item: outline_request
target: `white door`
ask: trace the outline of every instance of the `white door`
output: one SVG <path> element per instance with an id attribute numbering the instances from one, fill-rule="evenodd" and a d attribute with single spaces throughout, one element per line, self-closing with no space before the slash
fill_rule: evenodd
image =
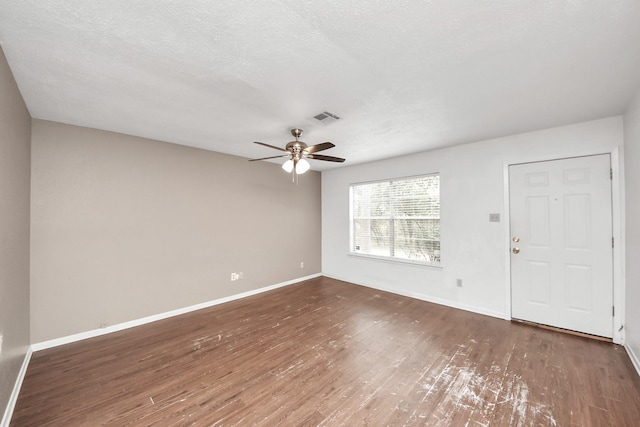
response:
<path id="1" fill-rule="evenodd" d="M 610 156 L 608 154 L 509 166 L 510 201 L 512 317 L 518 319 L 611 338 L 613 330 L 613 298 L 612 233 Z"/>

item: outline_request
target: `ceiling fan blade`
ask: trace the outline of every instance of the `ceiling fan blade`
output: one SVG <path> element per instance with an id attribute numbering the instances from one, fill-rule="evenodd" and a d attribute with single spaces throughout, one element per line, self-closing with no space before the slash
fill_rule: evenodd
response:
<path id="1" fill-rule="evenodd" d="M 285 155 L 280 155 L 267 157 L 254 159 L 249 159 L 249 161 L 255 161 L 271 159 L 278 158 L 287 157 L 291 156 L 288 154 L 283 154 Z"/>
<path id="2" fill-rule="evenodd" d="M 310 154 L 306 156 L 308 157 L 306 158 L 317 160 L 330 161 L 335 162 L 339 162 L 341 163 L 345 161 L 345 159 L 336 157 L 323 155 L 314 154 Z"/>
<path id="3" fill-rule="evenodd" d="M 289 150 L 283 149 L 285 148 L 278 147 L 268 144 L 262 142 L 254 141 L 254 143 L 265 146 L 271 148 L 281 151 L 283 151 L 287 152 Z"/>
<path id="4" fill-rule="evenodd" d="M 312 153 L 324 150 L 335 147 L 334 143 L 329 142 L 326 142 L 318 144 L 310 146 L 309 146 L 303 150 L 304 152 L 308 153 Z"/>

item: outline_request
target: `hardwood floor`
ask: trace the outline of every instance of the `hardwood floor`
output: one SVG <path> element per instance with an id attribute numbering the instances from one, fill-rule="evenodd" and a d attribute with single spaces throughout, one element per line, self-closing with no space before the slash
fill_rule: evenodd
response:
<path id="1" fill-rule="evenodd" d="M 325 278 L 319 278 L 277 290 L 116 333 L 34 353 L 14 413 L 11 426 L 248 426 L 253 425 L 370 426 L 637 426 L 640 422 L 640 380 L 623 348 L 619 346 L 554 332 L 449 308 Z"/>

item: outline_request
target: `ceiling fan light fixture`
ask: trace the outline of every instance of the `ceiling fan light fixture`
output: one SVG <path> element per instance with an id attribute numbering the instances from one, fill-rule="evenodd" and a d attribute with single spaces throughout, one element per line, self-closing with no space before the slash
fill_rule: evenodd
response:
<path id="1" fill-rule="evenodd" d="M 293 165 L 293 160 L 289 159 L 282 165 L 282 169 L 286 171 L 287 173 L 291 173 L 293 171 L 294 163 Z"/>
<path id="2" fill-rule="evenodd" d="M 298 174 L 302 174 L 309 170 L 310 169 L 310 165 L 309 163 L 306 159 L 302 158 L 297 162 L 296 169 L 296 173 Z"/>

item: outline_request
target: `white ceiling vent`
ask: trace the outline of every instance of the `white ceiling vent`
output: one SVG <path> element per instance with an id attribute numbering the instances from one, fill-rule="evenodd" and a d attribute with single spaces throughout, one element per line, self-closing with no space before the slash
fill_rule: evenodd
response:
<path id="1" fill-rule="evenodd" d="M 323 112 L 318 114 L 313 117 L 315 120 L 324 124 L 328 124 L 336 121 L 340 119 L 341 118 L 332 113 L 325 111 Z"/>

